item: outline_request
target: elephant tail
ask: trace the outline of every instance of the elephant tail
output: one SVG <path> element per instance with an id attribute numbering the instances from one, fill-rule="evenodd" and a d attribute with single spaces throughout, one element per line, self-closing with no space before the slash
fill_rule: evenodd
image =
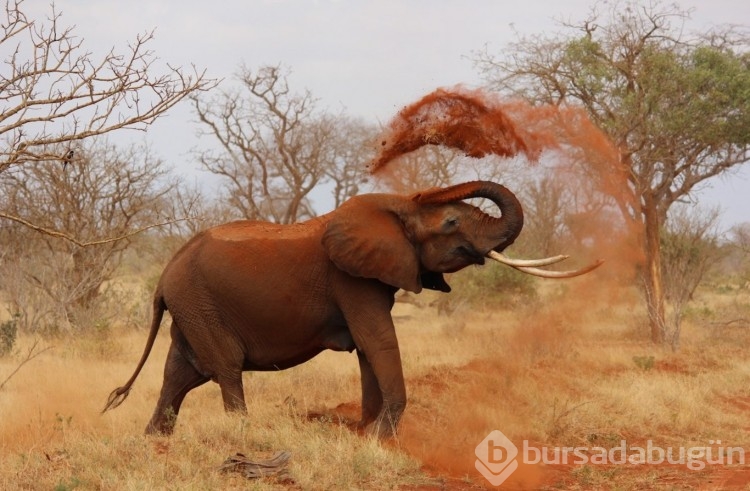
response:
<path id="1" fill-rule="evenodd" d="M 119 387 L 113 391 L 109 396 L 106 404 L 101 413 L 117 407 L 126 399 L 129 394 L 133 384 L 141 371 L 152 349 L 166 308 L 160 287 L 155 294 L 153 306 L 153 316 L 149 334 L 145 348 L 141 358 L 133 374 L 124 386 Z"/>

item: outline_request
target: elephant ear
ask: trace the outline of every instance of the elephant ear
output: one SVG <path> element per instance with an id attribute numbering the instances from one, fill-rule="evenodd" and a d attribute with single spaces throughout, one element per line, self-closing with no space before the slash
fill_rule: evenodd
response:
<path id="1" fill-rule="evenodd" d="M 331 261 L 340 269 L 353 276 L 376 279 L 392 286 L 416 293 L 422 290 L 419 272 L 420 267 L 416 250 L 407 238 L 403 224 L 396 213 L 381 206 L 360 198 L 353 198 L 339 208 L 329 222 L 322 238 L 322 243 Z"/>

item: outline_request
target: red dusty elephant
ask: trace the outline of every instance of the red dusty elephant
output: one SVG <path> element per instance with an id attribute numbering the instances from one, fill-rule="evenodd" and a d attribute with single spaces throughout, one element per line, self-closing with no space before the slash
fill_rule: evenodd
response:
<path id="1" fill-rule="evenodd" d="M 153 304 L 153 318 L 145 350 L 130 380 L 112 392 L 104 410 L 116 407 L 125 399 L 149 355 L 165 310 L 172 314 L 171 339 L 160 397 L 145 433 L 171 433 L 183 399 L 189 391 L 211 380 L 219 383 L 225 410 L 246 411 L 241 372 L 249 370 L 277 371 L 303 363 L 326 349 L 357 352 L 361 373 L 362 403 L 362 425 L 383 438 L 394 434 L 407 401 L 398 342 L 391 314 L 397 289 L 418 293 L 424 288 L 450 292 L 442 273 L 454 272 L 473 264 L 483 264 L 488 254 L 496 256 L 516 239 L 524 225 L 521 204 L 506 187 L 492 182 L 479 181 L 419 192 L 413 195 L 367 194 L 353 197 L 336 210 L 303 223 L 287 225 L 248 221 L 232 222 L 203 231 L 186 243 L 166 266 L 156 289 Z M 462 200 L 479 197 L 488 198 L 500 208 L 501 216 L 495 218 Z"/>

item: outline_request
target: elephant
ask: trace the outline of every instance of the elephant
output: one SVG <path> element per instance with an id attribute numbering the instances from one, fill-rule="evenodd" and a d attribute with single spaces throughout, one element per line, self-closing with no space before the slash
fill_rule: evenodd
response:
<path id="1" fill-rule="evenodd" d="M 171 313 L 171 341 L 165 365 L 163 383 L 156 407 L 146 429 L 146 434 L 171 434 L 186 393 L 210 380 L 219 384 L 225 410 L 246 412 L 242 372 L 283 370 L 305 362 L 325 350 L 356 352 L 361 375 L 362 409 L 360 428 L 381 438 L 393 437 L 407 401 L 399 347 L 391 312 L 398 289 L 418 293 L 425 288 L 449 293 L 451 289 L 443 275 L 484 263 L 488 253 L 502 259 L 501 252 L 515 241 L 523 227 L 523 208 L 513 193 L 504 186 L 490 181 L 473 181 L 443 188 L 435 188 L 408 195 L 377 193 L 354 196 L 329 213 L 301 223 L 285 225 L 255 221 L 233 221 L 198 233 L 175 254 L 162 273 L 153 297 L 153 317 L 145 349 L 130 380 L 112 392 L 102 413 L 123 403 L 150 354 L 165 311 Z M 500 216 L 493 216 L 464 201 L 470 198 L 487 198 L 500 208 Z M 510 265 L 528 270 L 533 263 L 514 264 Z"/>

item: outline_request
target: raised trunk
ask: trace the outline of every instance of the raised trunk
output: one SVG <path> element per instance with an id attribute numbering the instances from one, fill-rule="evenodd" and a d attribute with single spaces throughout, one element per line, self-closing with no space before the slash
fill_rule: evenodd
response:
<path id="1" fill-rule="evenodd" d="M 486 252 L 493 250 L 500 252 L 513 243 L 520 233 L 523 227 L 523 212 L 521 204 L 513 193 L 504 186 L 490 181 L 474 181 L 437 190 L 425 192 L 415 197 L 415 200 L 422 204 L 437 203 L 443 203 L 474 198 L 487 198 L 499 207 L 501 214 L 499 218 L 483 213 L 478 221 L 481 232 L 477 234 L 478 241 L 477 246 Z"/>

